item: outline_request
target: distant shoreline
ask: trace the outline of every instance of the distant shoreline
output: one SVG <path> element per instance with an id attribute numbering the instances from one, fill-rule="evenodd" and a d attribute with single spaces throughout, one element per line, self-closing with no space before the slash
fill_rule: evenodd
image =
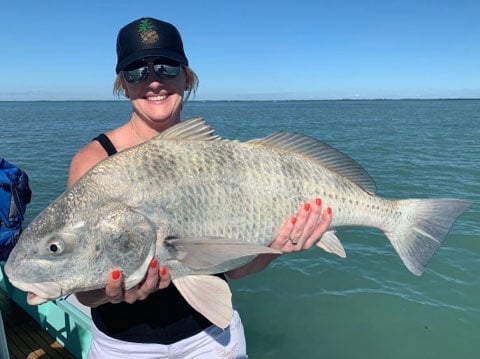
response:
<path id="1" fill-rule="evenodd" d="M 478 101 L 480 98 L 370 98 L 345 98 L 343 99 L 293 99 L 271 100 L 256 100 L 252 99 L 248 100 L 188 100 L 187 103 L 218 103 L 241 102 L 266 102 L 270 103 L 281 102 L 339 102 L 343 101 L 347 102 L 374 101 L 460 101 Z M 85 99 L 87 100 L 0 100 L 0 103 L 30 102 L 122 102 L 122 103 L 130 101 L 128 99 L 106 100 L 91 100 Z"/>

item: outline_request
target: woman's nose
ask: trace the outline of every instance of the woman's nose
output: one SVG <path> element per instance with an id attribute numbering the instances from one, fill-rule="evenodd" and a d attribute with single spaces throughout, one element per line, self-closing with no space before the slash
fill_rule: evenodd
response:
<path id="1" fill-rule="evenodd" d="M 149 63 L 148 66 L 148 73 L 147 80 L 150 84 L 155 83 L 159 83 L 157 84 L 163 85 L 165 84 L 165 80 L 160 76 L 156 73 L 153 67 L 153 64 Z"/>

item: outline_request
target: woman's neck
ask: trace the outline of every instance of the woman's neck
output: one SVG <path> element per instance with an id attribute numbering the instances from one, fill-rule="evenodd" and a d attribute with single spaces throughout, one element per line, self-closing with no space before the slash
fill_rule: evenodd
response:
<path id="1" fill-rule="evenodd" d="M 155 122 L 151 121 L 147 122 L 147 121 L 139 117 L 134 113 L 131 118 L 128 124 L 130 128 L 132 135 L 142 142 L 145 142 L 155 137 L 160 133 L 169 128 L 179 123 L 181 119 L 170 118 L 164 121 Z"/>

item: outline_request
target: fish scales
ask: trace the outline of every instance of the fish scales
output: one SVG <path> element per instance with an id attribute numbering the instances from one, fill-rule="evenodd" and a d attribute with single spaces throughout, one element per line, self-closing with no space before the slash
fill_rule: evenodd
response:
<path id="1" fill-rule="evenodd" d="M 161 184 L 163 193 L 157 197 L 159 202 L 178 218 L 188 219 L 177 223 L 178 231 L 190 231 L 203 234 L 226 235 L 232 234 L 233 238 L 257 241 L 266 245 L 272 240 L 279 223 L 283 222 L 289 215 L 296 212 L 300 203 L 321 196 L 335 212 L 333 226 L 352 225 L 365 225 L 368 217 L 372 217 L 367 224 L 378 226 L 378 216 L 372 214 L 375 208 L 392 208 L 387 201 L 377 199 L 364 191 L 353 183 L 299 155 L 291 154 L 287 157 L 283 151 L 268 149 L 261 151 L 255 146 L 237 142 L 171 143 L 152 143 L 152 153 L 170 153 L 172 157 L 168 165 L 162 165 L 157 171 L 171 174 L 168 179 L 160 175 L 156 180 Z M 251 229 L 251 223 L 259 222 L 268 228 L 263 237 Z M 219 223 L 222 233 L 211 233 L 210 223 Z M 203 230 L 198 225 L 207 226 Z"/>

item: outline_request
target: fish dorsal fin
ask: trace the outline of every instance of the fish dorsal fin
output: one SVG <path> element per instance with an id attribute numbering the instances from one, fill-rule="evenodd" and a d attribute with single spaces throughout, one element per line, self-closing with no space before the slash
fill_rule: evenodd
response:
<path id="1" fill-rule="evenodd" d="M 182 122 L 169 128 L 164 131 L 157 136 L 156 139 L 161 140 L 187 140 L 204 141 L 219 140 L 222 138 L 220 136 L 216 135 L 214 129 L 202 118 L 193 118 Z"/>
<path id="2" fill-rule="evenodd" d="M 253 139 L 247 143 L 273 147 L 297 153 L 306 157 L 318 163 L 336 173 L 347 178 L 371 194 L 376 193 L 376 185 L 374 181 L 366 171 L 356 162 L 353 159 L 327 144 L 311 137 L 291 132 L 278 132 L 261 139 Z"/>

